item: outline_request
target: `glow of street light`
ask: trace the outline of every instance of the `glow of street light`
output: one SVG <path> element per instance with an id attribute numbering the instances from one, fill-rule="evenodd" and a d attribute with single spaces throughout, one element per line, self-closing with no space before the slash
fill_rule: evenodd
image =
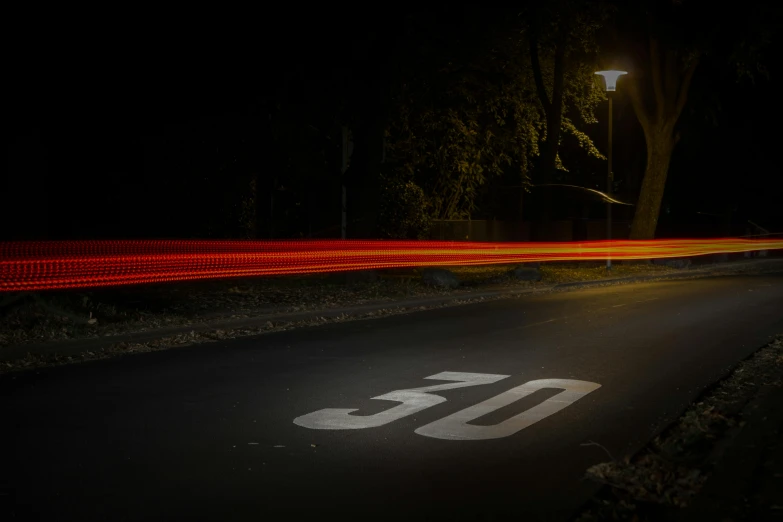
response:
<path id="1" fill-rule="evenodd" d="M 605 81 L 606 91 L 608 92 L 612 92 L 616 91 L 617 80 L 620 76 L 628 74 L 626 71 L 612 70 L 608 70 L 604 71 L 599 71 L 594 73 L 603 77 Z"/>

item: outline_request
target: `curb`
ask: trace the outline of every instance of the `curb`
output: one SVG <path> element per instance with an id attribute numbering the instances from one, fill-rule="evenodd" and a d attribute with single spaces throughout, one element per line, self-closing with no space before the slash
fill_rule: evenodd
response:
<path id="1" fill-rule="evenodd" d="M 783 389 L 773 383 L 757 384 L 749 397 L 742 397 L 730 406 L 729 415 L 737 415 L 745 418 L 746 425 L 739 424 L 729 427 L 714 440 L 711 448 L 697 467 L 702 470 L 705 465 L 713 467 L 704 486 L 685 507 L 666 506 L 644 501 L 640 507 L 649 513 L 637 512 L 645 520 L 679 522 L 690 522 L 696 520 L 757 520 L 746 516 L 728 516 L 726 509 L 744 505 L 748 493 L 747 488 L 752 482 L 748 477 L 755 479 L 752 468 L 758 469 L 763 462 L 758 458 L 764 451 L 764 436 L 770 442 L 769 426 L 760 427 L 768 418 L 758 419 L 759 415 L 752 417 L 760 404 L 769 405 L 777 421 L 783 420 L 783 409 L 773 407 L 783 399 Z M 759 345 L 753 344 L 751 352 L 715 374 L 710 383 L 698 388 L 698 394 L 688 402 L 677 407 L 671 421 L 657 427 L 646 439 L 643 445 L 625 457 L 626 462 L 633 462 L 650 449 L 653 440 L 678 425 L 689 408 L 715 393 L 719 384 L 732 376 L 743 364 L 769 345 L 769 341 Z M 621 500 L 609 490 L 613 488 L 609 483 L 598 484 L 593 494 L 570 515 L 575 519 L 588 512 L 600 502 L 617 505 Z M 590 520 L 609 520 L 599 516 Z M 749 444 L 743 444 L 743 436 L 749 440 Z M 738 471 L 743 472 L 745 476 L 740 478 Z M 772 335 L 772 342 L 779 336 Z"/>
<path id="2" fill-rule="evenodd" d="M 71 355 L 83 352 L 96 352 L 118 343 L 135 343 L 149 341 L 171 336 L 220 330 L 260 328 L 269 322 L 280 323 L 316 320 L 323 317 L 332 318 L 348 315 L 359 315 L 384 310 L 404 310 L 411 308 L 411 313 L 422 307 L 429 308 L 457 304 L 461 301 L 471 301 L 521 295 L 542 293 L 554 290 L 586 288 L 604 286 L 620 283 L 652 282 L 662 280 L 700 278 L 727 275 L 719 264 L 706 269 L 696 269 L 660 275 L 634 276 L 562 283 L 537 288 L 501 289 L 395 301 L 312 311 L 289 313 L 268 313 L 252 317 L 212 321 L 168 327 L 147 331 L 108 336 L 7 346 L 0 350 L 0 361 L 6 362 L 24 358 L 29 355 Z M 761 262 L 748 262 L 738 266 L 774 264 L 776 260 L 766 260 Z M 780 265 L 779 269 L 783 271 L 783 260 L 777 260 Z"/>
<path id="3" fill-rule="evenodd" d="M 554 286 L 555 289 L 570 288 L 581 288 L 595 286 L 600 286 L 613 283 L 620 283 L 624 282 L 631 283 L 635 282 L 656 281 L 660 280 L 688 278 L 696 276 L 699 277 L 708 277 L 717 275 L 714 270 L 692 270 L 690 271 L 648 276 L 630 276 L 618 278 L 571 282 L 558 284 Z"/>
<path id="4" fill-rule="evenodd" d="M 630 276 L 618 278 L 562 283 L 553 286 L 553 289 L 577 288 L 581 288 L 593 286 L 602 286 L 607 284 L 627 282 L 628 283 L 677 279 L 685 279 L 705 277 L 717 277 L 735 274 L 727 273 L 727 268 L 728 270 L 757 265 L 759 269 L 764 268 L 764 265 L 778 265 L 777 270 L 783 271 L 783 260 L 779 259 L 768 259 L 766 260 L 729 263 L 714 265 L 704 268 L 687 269 L 677 272 L 657 275 L 637 276 Z"/>
<path id="5" fill-rule="evenodd" d="M 777 431 L 783 424 L 783 410 L 778 407 L 783 397 L 783 389 L 778 387 L 764 390 L 760 388 L 753 399 L 746 404 L 740 415 L 745 424 L 735 427 L 720 441 L 726 446 L 713 464 L 714 468 L 700 492 L 694 498 L 673 520 L 680 522 L 695 520 L 714 520 L 739 519 L 745 510 L 749 511 L 750 519 L 755 519 L 753 509 L 743 509 L 745 499 L 753 498 L 753 490 L 759 486 L 755 484 L 758 480 L 764 486 L 760 471 L 765 467 L 766 453 L 776 442 L 779 436 Z M 772 481 L 767 476 L 766 481 Z M 768 473 L 772 474 L 771 468 Z"/>
<path id="6" fill-rule="evenodd" d="M 312 321 L 323 317 L 332 318 L 344 315 L 357 315 L 389 309 L 404 310 L 408 308 L 435 307 L 454 303 L 465 300 L 475 300 L 514 295 L 520 295 L 545 292 L 554 288 L 554 285 L 545 287 L 498 290 L 458 294 L 441 297 L 433 297 L 376 303 L 347 307 L 290 313 L 274 313 L 259 315 L 253 317 L 214 321 L 161 328 L 147 331 L 108 336 L 7 346 L 0 350 L 0 361 L 10 361 L 22 358 L 28 355 L 70 355 L 88 351 L 95 352 L 118 343 L 134 343 L 148 341 L 175 335 L 218 330 L 259 328 L 270 322 L 281 322 Z"/>

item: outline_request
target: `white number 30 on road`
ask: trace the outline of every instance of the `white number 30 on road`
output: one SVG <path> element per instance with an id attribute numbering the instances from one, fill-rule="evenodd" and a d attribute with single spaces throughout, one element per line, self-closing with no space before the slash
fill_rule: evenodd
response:
<path id="1" fill-rule="evenodd" d="M 600 384 L 584 381 L 564 379 L 543 379 L 530 381 L 473 406 L 469 407 L 416 429 L 415 433 L 434 438 L 452 440 L 480 440 L 507 437 L 563 409 L 601 386 Z M 447 401 L 444 397 L 430 393 L 493 383 L 509 377 L 508 375 L 454 372 L 442 372 L 425 379 L 455 382 L 390 392 L 371 399 L 394 401 L 402 403 L 377 414 L 366 416 L 350 415 L 357 409 L 345 409 L 327 408 L 293 419 L 295 424 L 306 428 L 340 430 L 378 427 Z M 548 388 L 563 389 L 560 393 L 527 410 L 493 426 L 472 425 L 468 423 L 519 400 L 539 390 Z"/>

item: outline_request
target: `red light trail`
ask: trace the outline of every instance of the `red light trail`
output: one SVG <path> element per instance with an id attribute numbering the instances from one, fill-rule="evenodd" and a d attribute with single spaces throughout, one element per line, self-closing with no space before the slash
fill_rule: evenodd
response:
<path id="1" fill-rule="evenodd" d="M 289 241 L 230 241 L 180 240 L 22 242 L 0 243 L 0 292 L 12 292 L 100 287 L 162 282 L 319 273 L 372 269 L 439 266 L 481 265 L 574 260 L 623 260 L 686 257 L 711 254 L 783 249 L 783 239 L 753 239 L 723 238 L 665 240 L 508 243 L 491 243 L 432 241 L 293 240 Z"/>

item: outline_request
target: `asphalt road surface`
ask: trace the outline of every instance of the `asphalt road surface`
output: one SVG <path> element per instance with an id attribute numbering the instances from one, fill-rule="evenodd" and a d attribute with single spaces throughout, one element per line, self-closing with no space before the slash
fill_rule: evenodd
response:
<path id="1" fill-rule="evenodd" d="M 306 329 L 0 377 L 0 496 L 2 520 L 381 520 L 569 520 L 598 487 L 582 479 L 586 467 L 609 459 L 597 442 L 618 458 L 637 450 L 677 416 L 699 392 L 783 329 L 783 276 L 732 277 L 608 287 L 498 301 Z"/>

